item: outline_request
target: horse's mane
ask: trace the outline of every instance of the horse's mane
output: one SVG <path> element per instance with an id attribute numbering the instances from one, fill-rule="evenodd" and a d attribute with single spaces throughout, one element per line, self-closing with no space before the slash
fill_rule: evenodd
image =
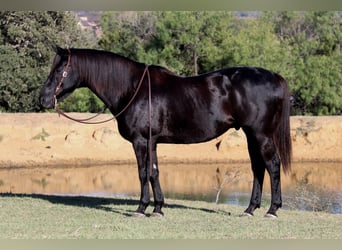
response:
<path id="1" fill-rule="evenodd" d="M 74 63 L 73 67 L 76 67 L 77 71 L 82 78 L 82 81 L 87 83 L 89 88 L 93 88 L 99 90 L 98 88 L 103 88 L 103 90 L 122 94 L 126 92 L 131 88 L 133 83 L 131 78 L 135 71 L 140 68 L 143 64 L 137 62 L 117 54 L 105 51 L 88 49 L 70 49 L 71 56 Z"/>
<path id="2" fill-rule="evenodd" d="M 72 60 L 74 60 L 74 65 L 81 76 L 83 81 L 91 85 L 87 87 L 96 89 L 100 87 L 105 89 L 105 91 L 109 91 L 113 93 L 119 93 L 124 94 L 130 89 L 134 88 L 134 81 L 139 80 L 137 76 L 141 73 L 146 64 L 140 63 L 115 53 L 101 50 L 85 49 L 70 49 Z M 164 77 L 171 76 L 177 76 L 176 74 L 164 67 L 150 64 L 149 69 L 159 75 Z M 139 73 L 136 73 L 138 69 Z"/>

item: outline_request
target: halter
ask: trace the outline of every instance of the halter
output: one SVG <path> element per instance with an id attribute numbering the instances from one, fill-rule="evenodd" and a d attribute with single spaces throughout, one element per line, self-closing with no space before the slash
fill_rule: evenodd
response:
<path id="1" fill-rule="evenodd" d="M 66 66 L 65 66 L 63 71 L 62 76 L 55 90 L 54 99 L 55 105 L 55 109 L 57 106 L 57 93 L 60 89 L 62 85 L 64 80 L 68 75 L 68 70 L 70 66 L 71 58 L 71 53 L 69 48 L 67 49 L 68 51 L 68 60 Z"/>

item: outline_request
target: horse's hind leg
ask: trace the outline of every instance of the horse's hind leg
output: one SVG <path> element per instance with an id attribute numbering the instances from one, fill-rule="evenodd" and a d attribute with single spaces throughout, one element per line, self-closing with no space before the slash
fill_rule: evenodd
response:
<path id="1" fill-rule="evenodd" d="M 277 217 L 276 212 L 282 205 L 281 189 L 280 166 L 280 159 L 275 149 L 274 143 L 270 139 L 270 144 L 272 149 L 269 151 L 269 155 L 266 159 L 266 168 L 268 172 L 270 177 L 271 191 L 271 205 L 268 211 L 265 216 L 268 217 Z"/>
<path id="2" fill-rule="evenodd" d="M 252 216 L 253 212 L 256 208 L 260 208 L 261 202 L 262 193 L 263 185 L 265 170 L 265 166 L 259 149 L 258 142 L 253 132 L 247 128 L 243 128 L 244 131 L 247 137 L 248 149 L 251 161 L 251 166 L 253 173 L 253 187 L 250 202 L 248 208 L 245 210 L 243 215 L 248 215 Z"/>
<path id="3" fill-rule="evenodd" d="M 265 135 L 261 133 L 257 134 L 247 130 L 244 130 L 246 133 L 248 141 L 248 147 L 251 158 L 252 163 L 252 167 L 254 175 L 254 181 L 252 195 L 249 207 L 246 209 L 245 213 L 252 214 L 254 209 L 260 207 L 262 187 L 265 169 L 266 168 L 270 176 L 271 190 L 271 205 L 266 215 L 266 216 L 271 217 L 275 217 L 277 209 L 282 206 L 281 194 L 280 175 L 280 160 L 278 155 L 272 138 Z"/>
<path id="4" fill-rule="evenodd" d="M 268 137 L 260 134 L 258 139 L 261 155 L 263 159 L 266 169 L 268 172 L 270 177 L 271 193 L 271 205 L 266 215 L 268 217 L 277 217 L 276 212 L 282 205 L 281 193 L 280 176 L 280 159 L 276 151 L 275 145 L 272 137 Z"/>

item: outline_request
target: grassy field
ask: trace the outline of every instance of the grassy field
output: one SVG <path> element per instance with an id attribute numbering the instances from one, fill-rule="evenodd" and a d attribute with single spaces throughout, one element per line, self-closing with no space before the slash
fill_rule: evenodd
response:
<path id="1" fill-rule="evenodd" d="M 244 208 L 243 207 L 201 202 L 174 200 L 167 199 L 163 218 L 154 218 L 148 216 L 144 218 L 134 218 L 130 216 L 137 206 L 138 202 L 138 197 L 126 198 L 103 198 L 31 195 L 0 194 L 0 239 L 7 239 L 184 239 L 311 239 L 342 239 L 342 216 L 324 213 L 282 210 L 278 212 L 279 219 L 263 218 L 267 208 L 261 208 L 255 212 L 255 216 L 251 218 L 239 217 Z M 153 208 L 149 207 L 147 213 L 151 212 Z"/>

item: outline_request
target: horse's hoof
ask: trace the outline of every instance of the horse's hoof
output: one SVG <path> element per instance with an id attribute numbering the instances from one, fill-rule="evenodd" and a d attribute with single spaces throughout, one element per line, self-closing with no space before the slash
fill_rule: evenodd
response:
<path id="1" fill-rule="evenodd" d="M 153 212 L 151 215 L 151 217 L 158 218 L 160 218 L 164 217 L 164 214 L 156 212 Z"/>
<path id="2" fill-rule="evenodd" d="M 266 218 L 277 219 L 278 218 L 277 215 L 269 213 L 266 213 L 264 217 Z"/>
<path id="3" fill-rule="evenodd" d="M 251 213 L 245 212 L 241 214 L 240 217 L 251 217 L 255 216 Z"/>
<path id="4" fill-rule="evenodd" d="M 132 215 L 132 217 L 137 218 L 143 218 L 147 216 L 143 213 L 138 212 L 134 212 Z"/>

